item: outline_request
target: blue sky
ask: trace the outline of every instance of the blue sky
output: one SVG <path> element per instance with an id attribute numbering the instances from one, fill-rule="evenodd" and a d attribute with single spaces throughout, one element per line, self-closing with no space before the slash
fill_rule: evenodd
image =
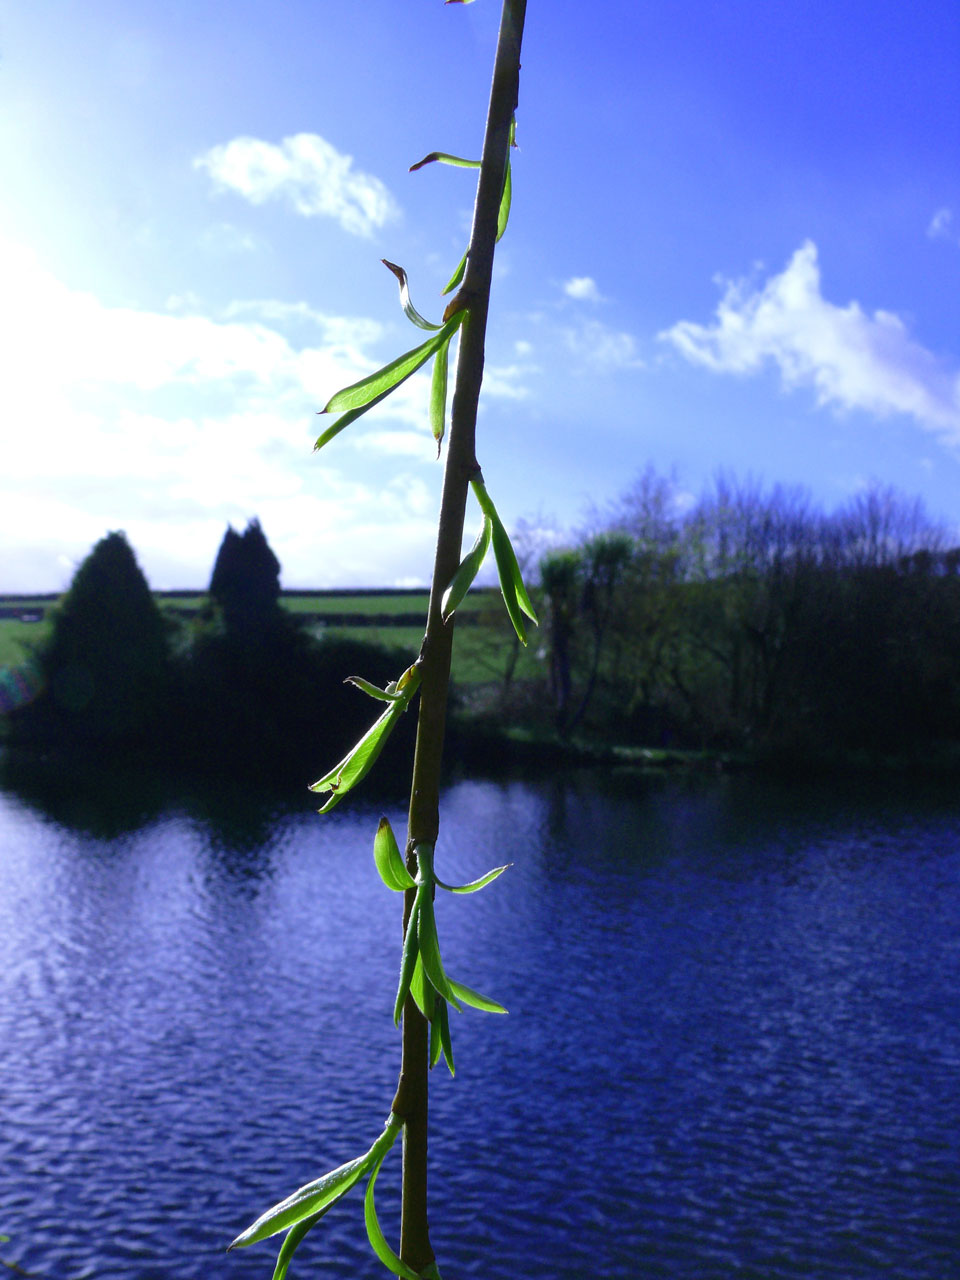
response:
<path id="1" fill-rule="evenodd" d="M 0 590 L 59 590 L 93 542 L 109 529 L 125 529 L 154 587 L 204 586 L 224 527 L 259 515 L 289 587 L 413 583 L 429 579 L 441 476 L 426 419 L 426 377 L 417 378 L 316 455 L 317 410 L 335 390 L 418 343 L 381 257 L 406 266 L 418 309 L 437 319 L 442 286 L 466 243 L 475 175 L 434 165 L 411 175 L 406 167 L 432 149 L 479 154 L 499 8 L 495 0 L 446 7 L 437 0 L 242 0 L 227 7 L 211 0 L 0 0 L 0 312 L 3 463 L 0 473 Z M 950 2 L 767 0 L 613 0 L 604 6 L 529 0 L 514 169 L 514 208 L 496 268 L 478 453 L 503 519 L 573 529 L 651 464 L 697 494 L 718 470 L 806 488 L 831 509 L 874 480 L 920 496 L 960 534 L 960 7 Z"/>

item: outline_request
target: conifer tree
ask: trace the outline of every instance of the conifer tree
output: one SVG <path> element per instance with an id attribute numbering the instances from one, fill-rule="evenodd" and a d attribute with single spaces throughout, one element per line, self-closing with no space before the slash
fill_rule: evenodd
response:
<path id="1" fill-rule="evenodd" d="M 68 590 L 54 616 L 51 637 L 40 655 L 47 689 L 38 702 L 24 710 L 24 727 L 68 739 L 144 741 L 153 734 L 163 713 L 168 684 L 168 664 L 164 620 L 124 533 L 112 531 L 99 541 L 79 567 Z"/>

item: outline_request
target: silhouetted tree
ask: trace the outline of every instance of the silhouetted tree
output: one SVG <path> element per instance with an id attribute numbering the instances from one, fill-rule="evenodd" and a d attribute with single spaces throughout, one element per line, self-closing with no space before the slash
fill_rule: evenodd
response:
<path id="1" fill-rule="evenodd" d="M 567 728 L 572 690 L 571 655 L 577 604 L 577 591 L 582 557 L 577 550 L 553 550 L 542 558 L 539 567 L 541 584 L 548 607 L 548 624 L 550 643 L 550 685 L 554 700 L 556 725 L 561 733 Z"/>
<path id="2" fill-rule="evenodd" d="M 165 622 L 123 532 L 112 532 L 98 542 L 77 570 L 69 589 L 54 614 L 51 636 L 39 654 L 46 682 L 43 694 L 17 717 L 18 729 L 32 736 L 112 742 L 145 742 L 156 734 L 164 713 L 169 684 Z"/>
<path id="3" fill-rule="evenodd" d="M 216 557 L 209 588 L 210 597 L 222 608 L 228 630 L 260 627 L 275 620 L 279 607 L 280 585 L 280 563 L 269 545 L 258 520 L 254 517 L 241 535 L 228 525 Z"/>

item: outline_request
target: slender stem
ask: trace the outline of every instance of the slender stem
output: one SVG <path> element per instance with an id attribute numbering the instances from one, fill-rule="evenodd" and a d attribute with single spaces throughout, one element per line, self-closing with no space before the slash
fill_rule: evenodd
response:
<path id="1" fill-rule="evenodd" d="M 420 657 L 422 680 L 408 823 L 407 862 L 414 871 L 417 842 L 436 843 L 439 830 L 439 791 L 454 625 L 453 617 L 444 625 L 441 614 L 441 599 L 459 564 L 469 481 L 480 473 L 475 450 L 476 415 L 484 363 L 484 341 L 499 208 L 509 144 L 510 126 L 517 106 L 521 42 L 527 0 L 504 0 L 464 284 L 447 312 L 469 308 L 461 333 L 426 631 Z M 433 1261 L 427 1217 L 428 1026 L 409 995 L 403 1013 L 401 1074 L 394 1108 L 404 1120 L 400 1257 L 417 1271 Z M 404 905 L 404 926 L 406 930 L 414 894 L 408 890 Z"/>

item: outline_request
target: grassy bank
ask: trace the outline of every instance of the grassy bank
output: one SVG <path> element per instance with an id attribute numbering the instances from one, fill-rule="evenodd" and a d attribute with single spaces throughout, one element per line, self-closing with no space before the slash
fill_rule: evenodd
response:
<path id="1" fill-rule="evenodd" d="M 294 591 L 281 593 L 281 604 L 317 635 L 360 640 L 388 647 L 398 647 L 415 656 L 422 640 L 428 599 L 427 591 L 386 589 L 365 591 Z M 482 589 L 471 592 L 461 606 L 454 656 L 454 678 L 460 684 L 474 686 L 501 681 L 514 654 L 510 631 L 497 589 Z M 57 596 L 0 596 L 0 612 L 22 616 L 0 616 L 0 667 L 16 667 L 26 662 L 32 650 L 42 644 L 49 634 L 51 610 L 56 606 Z M 172 619 L 185 623 L 208 603 L 205 592 L 156 592 L 157 603 Z M 543 666 L 534 653 L 523 651 L 517 657 L 514 678 L 520 680 L 538 679 Z M 38 620 L 26 621 L 23 616 L 35 616 Z"/>

